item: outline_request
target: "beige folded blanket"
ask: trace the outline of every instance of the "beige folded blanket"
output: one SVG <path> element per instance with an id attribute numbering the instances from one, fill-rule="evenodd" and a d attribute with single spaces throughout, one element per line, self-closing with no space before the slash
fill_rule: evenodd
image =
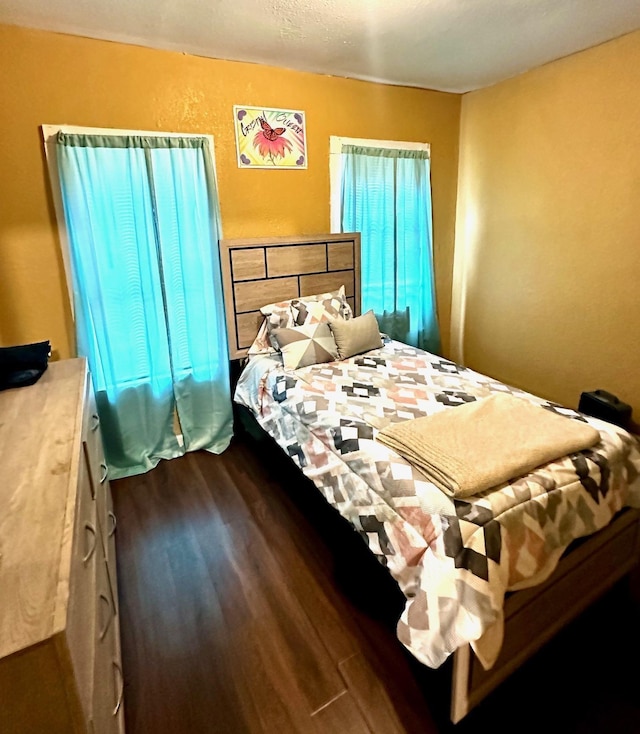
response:
<path id="1" fill-rule="evenodd" d="M 446 493 L 455 497 L 467 497 L 528 473 L 537 467 L 564 456 L 590 447 L 599 442 L 600 438 L 598 431 L 588 424 L 552 412 L 523 399 L 507 394 L 498 394 L 434 414 L 390 425 L 377 434 L 377 440 L 394 450 L 426 475 L 432 482 Z"/>

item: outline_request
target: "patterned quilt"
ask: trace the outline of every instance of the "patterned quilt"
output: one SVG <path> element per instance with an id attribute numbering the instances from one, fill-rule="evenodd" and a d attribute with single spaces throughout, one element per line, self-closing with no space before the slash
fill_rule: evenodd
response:
<path id="1" fill-rule="evenodd" d="M 251 358 L 240 378 L 233 399 L 249 408 L 262 426 L 340 513 L 357 529 L 372 551 L 397 581 L 407 600 L 396 630 L 400 641 L 424 664 L 437 669 L 456 648 L 469 642 L 486 669 L 494 663 L 502 642 L 504 593 L 542 582 L 553 570 L 563 552 L 573 540 L 599 531 L 625 506 L 640 507 L 640 444 L 622 428 L 581 414 L 509 386 L 439 357 L 388 339 L 382 348 L 345 360 L 286 371 L 276 357 Z M 376 433 L 390 423 L 450 409 L 497 392 L 511 393 L 575 420 L 586 421 L 598 430 L 602 440 L 592 448 L 551 462 L 526 475 L 464 500 L 449 498 L 395 452 L 376 441 Z"/>

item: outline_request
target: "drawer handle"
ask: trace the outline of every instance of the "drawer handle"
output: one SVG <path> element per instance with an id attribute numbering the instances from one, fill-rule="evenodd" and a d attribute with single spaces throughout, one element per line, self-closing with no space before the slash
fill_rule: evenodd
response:
<path id="1" fill-rule="evenodd" d="M 112 608 L 111 603 L 108 597 L 105 594 L 101 593 L 99 595 L 100 600 L 106 603 L 109 611 L 109 614 L 104 625 L 100 631 L 99 636 L 100 640 L 104 639 L 110 625 L 112 617 Z"/>
<path id="2" fill-rule="evenodd" d="M 116 530 L 116 526 L 117 522 L 115 514 L 111 511 L 109 511 L 108 514 L 109 519 L 111 520 L 112 524 L 111 528 L 108 533 L 108 537 L 112 537 L 114 534 Z"/>
<path id="3" fill-rule="evenodd" d="M 90 428 L 91 431 L 94 432 L 99 428 L 100 422 L 99 416 L 95 413 L 93 413 L 91 417 L 92 421 L 92 424 Z"/>
<path id="4" fill-rule="evenodd" d="M 92 500 L 95 500 L 95 491 L 93 475 L 92 468 L 92 461 L 90 455 L 90 451 L 87 442 L 83 440 L 83 449 L 85 461 L 87 466 L 89 470 L 89 481 L 88 485 L 90 490 Z"/>
<path id="5" fill-rule="evenodd" d="M 108 473 L 108 469 L 107 465 L 103 462 L 102 463 L 101 461 L 100 466 L 102 470 L 102 475 L 100 479 L 100 484 L 102 484 L 106 481 Z"/>
<path id="6" fill-rule="evenodd" d="M 83 563 L 87 563 L 95 551 L 96 547 L 97 536 L 95 527 L 91 523 L 87 522 L 85 524 L 85 530 L 88 530 L 91 536 L 92 540 L 90 547 L 83 558 Z"/>
<path id="7" fill-rule="evenodd" d="M 124 678 L 122 669 L 120 665 L 114 660 L 113 665 L 119 674 L 120 680 L 119 692 L 117 701 L 113 711 L 113 716 L 116 716 L 118 713 L 123 701 L 124 687 Z"/>

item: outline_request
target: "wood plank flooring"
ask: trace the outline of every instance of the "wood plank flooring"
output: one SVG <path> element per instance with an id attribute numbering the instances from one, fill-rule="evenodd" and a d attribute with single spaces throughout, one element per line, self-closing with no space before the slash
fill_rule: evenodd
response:
<path id="1" fill-rule="evenodd" d="M 393 627 L 402 605 L 399 590 L 356 535 L 285 458 L 241 433 L 221 456 L 198 452 L 160 464 L 148 474 L 112 482 L 117 523 L 117 549 L 127 734 L 462 734 L 481 731 L 639 734 L 640 724 L 638 613 L 621 584 L 455 727 L 448 723 L 447 666 L 436 672 L 419 665 L 396 640 Z"/>

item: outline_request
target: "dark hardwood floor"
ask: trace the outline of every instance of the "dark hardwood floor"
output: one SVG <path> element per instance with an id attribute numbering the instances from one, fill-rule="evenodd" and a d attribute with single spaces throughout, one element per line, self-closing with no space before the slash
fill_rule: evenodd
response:
<path id="1" fill-rule="evenodd" d="M 240 433 L 220 457 L 202 451 L 163 463 L 147 474 L 112 482 L 117 525 L 118 573 L 127 734 L 475 734 L 486 732 L 640 733 L 639 615 L 622 583 L 559 636 L 456 727 L 448 723 L 447 664 L 437 672 L 422 667 L 397 643 L 393 626 L 403 604 L 398 589 L 359 538 L 284 457 Z"/>

